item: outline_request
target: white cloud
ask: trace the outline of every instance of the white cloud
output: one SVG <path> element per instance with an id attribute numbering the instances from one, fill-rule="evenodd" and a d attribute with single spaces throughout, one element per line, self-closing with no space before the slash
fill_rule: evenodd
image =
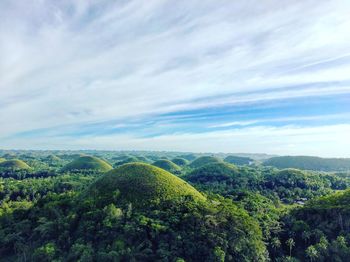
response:
<path id="1" fill-rule="evenodd" d="M 349 17 L 350 3 L 344 0 L 324 1 L 310 0 L 289 2 L 272 0 L 262 2 L 257 0 L 223 1 L 141 1 L 55 1 L 51 0 L 13 1 L 0 1 L 0 16 L 2 20 L 0 27 L 0 138 L 26 131 L 43 128 L 131 118 L 141 119 L 146 115 L 156 115 L 161 113 L 187 109 L 301 97 L 350 93 L 349 86 L 312 87 L 284 90 L 278 90 L 286 86 L 317 82 L 326 82 L 348 80 L 350 61 L 346 59 L 350 51 Z M 214 99 L 210 97 L 224 95 Z"/>

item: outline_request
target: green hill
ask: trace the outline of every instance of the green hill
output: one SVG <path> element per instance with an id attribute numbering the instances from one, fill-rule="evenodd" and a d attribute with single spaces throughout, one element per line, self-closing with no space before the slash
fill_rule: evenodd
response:
<path id="1" fill-rule="evenodd" d="M 131 164 L 126 164 L 107 173 L 93 184 L 90 187 L 85 195 L 88 197 L 93 196 L 92 201 L 96 203 L 97 206 L 103 205 L 104 206 L 111 202 L 115 199 L 125 203 L 131 203 L 135 206 L 141 206 L 150 203 L 157 203 L 160 201 L 170 199 L 174 199 L 185 196 L 191 196 L 196 199 L 203 200 L 205 199 L 203 195 L 183 180 L 160 168 L 144 163 L 129 163 Z"/>
<path id="2" fill-rule="evenodd" d="M 215 157 L 211 156 L 203 156 L 194 160 L 190 165 L 191 168 L 198 168 L 207 164 L 214 163 L 218 163 L 222 162 L 221 160 Z"/>
<path id="3" fill-rule="evenodd" d="M 224 160 L 225 162 L 237 165 L 248 165 L 252 162 L 254 161 L 254 160 L 248 157 L 244 157 L 229 155 L 231 156 L 227 156 Z"/>
<path id="4" fill-rule="evenodd" d="M 112 166 L 108 163 L 96 157 L 90 156 L 81 156 L 65 166 L 62 171 L 86 170 L 96 170 L 105 172 L 111 170 Z"/>
<path id="5" fill-rule="evenodd" d="M 179 166 L 184 166 L 188 164 L 190 162 L 186 159 L 182 158 L 175 158 L 171 160 L 172 162 Z"/>
<path id="6" fill-rule="evenodd" d="M 318 177 L 308 173 L 308 172 L 296 169 L 288 168 L 289 169 L 284 169 L 279 171 L 275 174 L 273 175 L 267 174 L 265 180 L 265 184 L 267 187 L 276 188 L 281 188 L 281 187 L 294 189 L 295 188 L 299 188 L 310 189 L 315 188 L 321 185 L 321 183 L 321 182 Z M 320 185 L 316 186 L 319 181 Z"/>
<path id="7" fill-rule="evenodd" d="M 177 157 L 183 158 L 189 161 L 192 161 L 196 159 L 196 155 L 192 154 L 184 154 L 186 155 L 181 155 Z"/>
<path id="8" fill-rule="evenodd" d="M 146 162 L 146 163 L 151 161 L 147 158 L 143 156 L 137 156 L 136 158 L 141 162 Z"/>
<path id="9" fill-rule="evenodd" d="M 306 156 L 282 156 L 280 157 L 274 157 L 269 159 L 264 162 L 264 165 L 269 166 L 273 166 L 279 168 L 295 168 L 307 170 L 324 171 L 346 171 L 350 170 L 350 159 L 344 158 L 325 158 Z"/>
<path id="10" fill-rule="evenodd" d="M 126 159 L 130 156 L 129 155 L 123 154 L 122 155 L 118 155 L 111 158 L 111 160 L 116 161 L 121 161 Z"/>
<path id="11" fill-rule="evenodd" d="M 23 161 L 22 160 L 14 159 L 12 160 L 7 160 L 0 163 L 0 168 L 11 169 L 26 170 L 31 168 L 30 166 Z"/>
<path id="12" fill-rule="evenodd" d="M 51 162 L 57 162 L 62 161 L 61 158 L 60 158 L 55 155 L 50 155 L 46 157 L 46 161 Z"/>
<path id="13" fill-rule="evenodd" d="M 181 173 L 181 168 L 177 165 L 169 160 L 162 159 L 162 160 L 155 161 L 152 165 L 156 166 L 165 170 L 171 173 L 176 174 Z"/>
<path id="14" fill-rule="evenodd" d="M 255 174 L 238 169 L 237 167 L 228 163 L 220 162 L 218 163 L 214 163 L 208 164 L 194 170 L 184 177 L 185 180 L 192 183 L 201 190 L 224 195 L 228 195 L 232 194 L 237 191 L 247 190 L 255 187 L 258 180 Z"/>
<path id="15" fill-rule="evenodd" d="M 114 167 L 117 167 L 128 163 L 141 162 L 143 161 L 138 160 L 140 159 L 134 156 L 130 156 L 126 158 L 125 158 L 122 160 L 115 162 Z"/>
<path id="16" fill-rule="evenodd" d="M 6 159 L 5 158 L 1 158 L 0 156 L 0 163 L 6 161 Z"/>
<path id="17" fill-rule="evenodd" d="M 6 159 L 16 159 L 17 155 L 16 157 L 16 154 L 12 153 L 7 153 L 2 156 L 2 157 Z"/>
<path id="18" fill-rule="evenodd" d="M 350 190 L 338 192 L 308 201 L 303 207 L 292 210 L 290 214 L 285 219 L 285 234 L 281 234 L 282 241 L 287 239 L 292 236 L 296 244 L 294 248 L 299 251 L 295 256 L 301 261 L 305 261 L 303 258 L 310 255 L 311 251 L 315 254 L 322 254 L 322 261 L 349 261 L 350 245 L 348 241 L 348 237 L 350 233 Z"/>
<path id="19" fill-rule="evenodd" d="M 187 175 L 187 179 L 190 181 L 194 183 L 215 183 L 219 182 L 232 183 L 239 175 L 239 171 L 236 166 L 226 163 L 210 163 L 192 171 L 191 173 Z"/>

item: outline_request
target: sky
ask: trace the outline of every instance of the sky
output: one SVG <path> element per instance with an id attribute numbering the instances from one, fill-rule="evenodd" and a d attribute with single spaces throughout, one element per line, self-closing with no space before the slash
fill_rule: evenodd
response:
<path id="1" fill-rule="evenodd" d="M 150 1 L 34 0 L 0 0 L 0 149 L 89 149 L 112 150 L 160 150 L 202 152 L 263 153 L 283 155 L 311 155 L 329 157 L 350 157 L 350 0 L 297 0 L 291 1 L 269 0 L 186 0 L 172 1 L 154 0 Z"/>

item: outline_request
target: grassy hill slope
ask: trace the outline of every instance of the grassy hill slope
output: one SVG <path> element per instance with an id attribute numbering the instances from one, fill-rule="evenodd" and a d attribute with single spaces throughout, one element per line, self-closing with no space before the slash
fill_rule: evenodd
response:
<path id="1" fill-rule="evenodd" d="M 96 170 L 104 172 L 108 171 L 112 169 L 112 166 L 108 163 L 96 157 L 90 156 L 81 156 L 65 166 L 62 171 L 86 170 Z"/>
<path id="2" fill-rule="evenodd" d="M 181 168 L 177 165 L 169 160 L 163 159 L 161 160 L 155 161 L 152 165 L 156 166 L 165 170 L 171 173 L 172 173 L 176 174 L 181 172 Z"/>
<path id="3" fill-rule="evenodd" d="M 157 167 L 143 163 L 129 163 L 131 164 L 126 164 L 107 173 L 93 184 L 90 187 L 87 191 L 86 196 L 93 196 L 93 201 L 98 205 L 104 205 L 109 202 L 113 202 L 113 199 L 117 199 L 125 203 L 131 203 L 136 206 L 141 206 L 148 203 L 156 203 L 162 200 L 173 199 L 186 196 L 191 196 L 196 199 L 205 200 L 204 196 L 186 182 L 166 171 Z"/>
<path id="4" fill-rule="evenodd" d="M 9 169 L 15 169 L 24 170 L 32 168 L 22 160 L 14 159 L 12 160 L 7 160 L 0 163 L 0 167 L 2 168 Z"/>

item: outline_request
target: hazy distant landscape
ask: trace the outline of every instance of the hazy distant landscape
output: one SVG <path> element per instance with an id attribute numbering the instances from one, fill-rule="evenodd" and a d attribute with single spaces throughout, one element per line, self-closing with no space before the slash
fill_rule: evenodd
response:
<path id="1" fill-rule="evenodd" d="M 350 0 L 319 1 L 315 0 L 284 1 L 276 0 L 200 0 L 171 1 L 167 0 L 73 0 L 0 0 L 0 262 L 277 262 L 350 262 Z"/>

